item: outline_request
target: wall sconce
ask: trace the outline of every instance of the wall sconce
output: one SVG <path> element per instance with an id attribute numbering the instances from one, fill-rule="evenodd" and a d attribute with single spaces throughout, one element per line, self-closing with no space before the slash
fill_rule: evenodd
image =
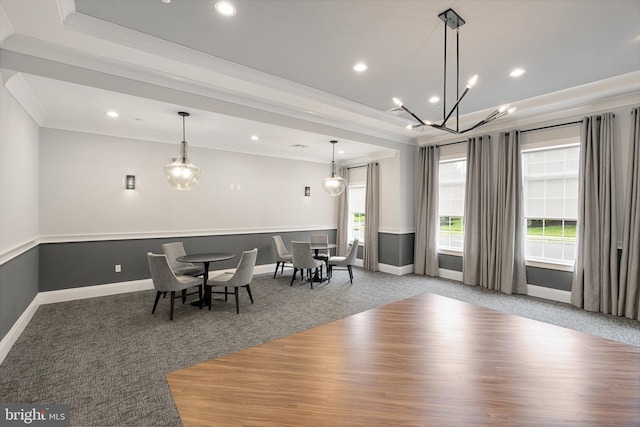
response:
<path id="1" fill-rule="evenodd" d="M 126 175 L 125 184 L 125 188 L 128 190 L 135 190 L 135 175 Z"/>
<path id="2" fill-rule="evenodd" d="M 305 197 L 310 197 L 310 188 L 309 186 L 305 186 L 304 193 Z"/>

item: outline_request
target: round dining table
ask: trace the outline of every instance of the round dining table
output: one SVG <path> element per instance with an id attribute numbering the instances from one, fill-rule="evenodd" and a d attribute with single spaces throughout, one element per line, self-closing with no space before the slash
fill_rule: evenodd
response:
<path id="1" fill-rule="evenodd" d="M 314 252 L 314 258 L 319 258 L 319 251 L 326 249 L 333 249 L 337 248 L 337 244 L 333 243 L 310 243 L 310 247 Z M 312 280 L 314 282 L 321 282 L 323 281 L 320 275 L 316 269 L 313 275 Z M 328 270 L 328 255 L 326 259 L 327 268 Z"/>
<path id="2" fill-rule="evenodd" d="M 231 253 L 215 252 L 210 253 L 202 253 L 188 254 L 179 257 L 175 259 L 180 262 L 191 263 L 202 263 L 204 268 L 203 283 L 205 292 L 204 303 L 210 305 L 211 293 L 207 291 L 207 285 L 210 262 L 216 262 L 228 260 L 234 258 L 235 254 Z M 202 307 L 202 300 L 191 302 L 192 305 L 198 305 Z"/>

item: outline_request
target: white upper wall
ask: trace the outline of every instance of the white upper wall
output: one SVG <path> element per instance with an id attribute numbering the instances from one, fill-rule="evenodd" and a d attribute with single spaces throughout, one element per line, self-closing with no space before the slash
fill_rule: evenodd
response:
<path id="1" fill-rule="evenodd" d="M 336 227 L 336 214 L 332 198 L 321 189 L 321 182 L 329 172 L 328 165 L 190 147 L 189 158 L 203 171 L 200 180 L 189 192 L 172 189 L 163 177 L 163 166 L 178 154 L 179 143 L 169 144 L 42 128 L 40 134 L 40 233 L 45 241 L 60 241 L 95 238 L 205 234 L 294 230 Z M 136 175 L 136 190 L 124 190 L 124 179 L 127 174 Z M 304 197 L 304 186 L 311 186 L 311 197 Z"/>
<path id="2" fill-rule="evenodd" d="M 4 86 L 0 86 L 0 244 L 0 260 L 11 252 L 37 239 L 38 235 L 38 169 L 38 126 L 17 102 L 7 91 Z"/>

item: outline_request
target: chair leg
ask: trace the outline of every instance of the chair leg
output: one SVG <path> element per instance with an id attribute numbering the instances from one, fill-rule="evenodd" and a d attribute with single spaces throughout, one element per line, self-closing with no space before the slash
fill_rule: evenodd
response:
<path id="1" fill-rule="evenodd" d="M 209 312 L 210 310 L 211 312 L 212 298 L 212 287 L 210 286 L 206 286 L 205 293 L 205 299 L 208 305 Z"/>
<path id="2" fill-rule="evenodd" d="M 311 269 L 308 269 L 307 272 L 308 278 L 311 288 L 312 290 L 313 288 L 313 277 Z"/>
<path id="3" fill-rule="evenodd" d="M 250 286 L 248 283 L 245 287 L 247 291 L 250 298 L 251 303 L 253 304 L 254 302 L 251 291 Z"/>
<path id="4" fill-rule="evenodd" d="M 183 305 L 186 301 L 186 293 L 187 295 L 186 289 L 183 289 L 181 293 L 181 297 L 182 303 Z"/>
<path id="5" fill-rule="evenodd" d="M 161 295 L 163 294 L 163 292 L 157 291 L 156 295 L 155 300 L 152 311 L 152 314 L 154 314 L 159 300 Z"/>
<path id="6" fill-rule="evenodd" d="M 294 268 L 293 274 L 291 279 L 290 286 L 292 286 L 298 269 L 296 268 Z"/>
<path id="7" fill-rule="evenodd" d="M 199 309 L 202 309 L 203 291 L 203 285 L 199 285 L 198 287 L 199 301 Z"/>
<path id="8" fill-rule="evenodd" d="M 280 267 L 280 262 L 277 261 L 277 262 L 273 278 L 275 279 L 276 277 L 276 275 L 278 271 L 279 265 Z"/>
<path id="9" fill-rule="evenodd" d="M 348 267 L 349 277 L 350 275 L 350 281 L 352 285 L 353 282 L 353 277 L 352 266 L 350 265 L 346 266 Z"/>
<path id="10" fill-rule="evenodd" d="M 236 314 L 239 314 L 239 291 L 238 287 L 235 287 L 234 290 L 236 306 Z M 226 287 L 225 290 L 226 292 Z"/>
<path id="11" fill-rule="evenodd" d="M 225 287 L 225 303 L 228 299 L 228 289 L 229 288 Z"/>
<path id="12" fill-rule="evenodd" d="M 170 310 L 170 321 L 173 320 L 174 307 L 175 295 L 175 291 L 171 291 L 171 295 Z"/>

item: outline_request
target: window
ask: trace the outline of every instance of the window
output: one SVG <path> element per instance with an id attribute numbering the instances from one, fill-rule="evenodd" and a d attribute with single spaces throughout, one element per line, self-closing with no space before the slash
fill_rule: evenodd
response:
<path id="1" fill-rule="evenodd" d="M 439 218 L 440 223 L 438 241 L 438 248 L 458 251 L 462 251 L 463 247 L 465 186 L 466 178 L 466 159 L 448 161 L 441 161 L 439 165 L 439 198 L 438 202 Z"/>
<path id="2" fill-rule="evenodd" d="M 568 264 L 574 261 L 576 249 L 576 234 L 578 194 L 579 143 L 548 148 L 529 150 L 523 150 L 524 210 L 527 231 L 526 254 L 527 259 L 553 263 Z"/>
<path id="3" fill-rule="evenodd" d="M 348 186 L 349 225 L 348 226 L 348 236 L 349 242 L 356 238 L 359 239 L 360 244 L 364 243 L 365 229 L 365 198 L 366 186 L 362 185 Z"/>

